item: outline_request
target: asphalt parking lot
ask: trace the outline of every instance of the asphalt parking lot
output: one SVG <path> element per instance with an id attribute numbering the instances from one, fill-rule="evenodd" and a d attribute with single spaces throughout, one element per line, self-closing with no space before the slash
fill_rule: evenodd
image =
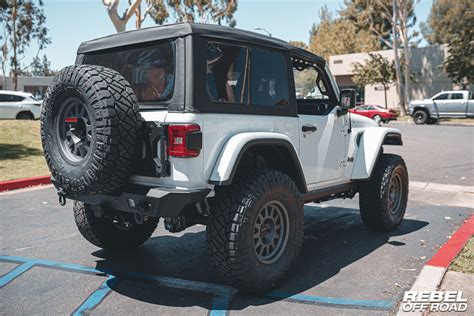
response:
<path id="1" fill-rule="evenodd" d="M 65 208 L 58 205 L 56 191 L 50 186 L 0 194 L 0 300 L 0 314 L 153 314 L 179 315 L 183 314 L 267 314 L 284 315 L 293 314 L 384 315 L 396 313 L 398 302 L 404 291 L 409 289 L 425 263 L 474 210 L 470 200 L 460 199 L 458 193 L 412 189 L 405 220 L 398 230 L 389 234 L 373 233 L 366 229 L 359 218 L 357 198 L 350 200 L 340 200 L 306 206 L 305 235 L 302 251 L 290 276 L 280 287 L 262 297 L 249 296 L 235 291 L 219 282 L 207 256 L 204 226 L 195 226 L 179 234 L 169 234 L 161 224 L 150 240 L 137 250 L 119 253 L 105 252 L 89 244 L 78 232 L 73 221 L 70 200 Z M 466 185 L 462 181 L 472 178 L 472 166 L 466 173 L 433 169 L 433 178 L 444 179 L 449 183 Z M 436 163 L 432 159 L 420 162 L 415 152 L 411 151 L 406 158 L 409 170 Z M 463 157 L 452 157 L 461 164 L 472 162 L 472 146 Z M 405 150 L 411 147 L 416 148 L 417 136 L 412 133 L 405 141 Z M 432 180 L 419 172 L 414 172 L 415 181 Z M 453 174 L 452 178 L 444 177 L 444 173 Z M 462 133 L 472 135 L 472 130 Z"/>

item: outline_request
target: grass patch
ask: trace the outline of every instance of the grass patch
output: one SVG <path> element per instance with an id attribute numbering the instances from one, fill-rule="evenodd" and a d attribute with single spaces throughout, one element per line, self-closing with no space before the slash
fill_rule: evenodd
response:
<path id="1" fill-rule="evenodd" d="M 43 154 L 40 137 L 40 121 L 0 120 L 0 181 L 2 181 L 39 176 L 48 175 L 49 173 Z"/>
<path id="2" fill-rule="evenodd" d="M 474 274 L 474 237 L 471 237 L 467 244 L 466 244 L 462 250 L 451 264 L 449 268 L 450 270 L 455 271 L 466 273 L 470 273 Z"/>

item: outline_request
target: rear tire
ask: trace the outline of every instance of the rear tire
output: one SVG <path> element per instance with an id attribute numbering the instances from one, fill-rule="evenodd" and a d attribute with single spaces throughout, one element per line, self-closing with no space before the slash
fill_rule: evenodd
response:
<path id="1" fill-rule="evenodd" d="M 246 292 L 259 293 L 266 291 L 276 286 L 285 277 L 300 251 L 303 237 L 304 226 L 303 203 L 299 192 L 295 184 L 287 175 L 277 171 L 267 170 L 254 170 L 247 175 L 234 179 L 232 186 L 225 186 L 216 188 L 216 196 L 211 201 L 211 218 L 207 228 L 207 240 L 210 253 L 215 267 L 223 279 L 235 287 Z"/>
<path id="2" fill-rule="evenodd" d="M 372 230 L 386 232 L 395 230 L 401 224 L 406 209 L 408 197 L 408 172 L 404 161 L 400 156 L 391 154 L 382 154 L 377 163 L 370 181 L 361 186 L 359 193 L 359 201 L 361 217 L 365 225 Z"/>
<path id="3" fill-rule="evenodd" d="M 127 227 L 119 216 L 120 215 L 96 217 L 94 213 L 94 208 L 100 208 L 100 206 L 94 206 L 81 202 L 75 201 L 73 209 L 75 222 L 80 232 L 86 240 L 98 247 L 111 250 L 125 250 L 135 248 L 143 244 L 153 233 L 157 226 L 159 219 L 150 217 L 144 217 L 143 224 L 129 223 L 130 227 Z M 113 222 L 115 218 L 116 223 Z"/>
<path id="4" fill-rule="evenodd" d="M 428 115 L 425 111 L 421 110 L 417 110 L 413 115 L 413 119 L 415 124 L 420 125 L 421 125 L 425 124 L 428 120 Z"/>
<path id="5" fill-rule="evenodd" d="M 28 112 L 20 112 L 17 116 L 16 118 L 19 120 L 34 120 L 34 117 L 32 113 Z"/>

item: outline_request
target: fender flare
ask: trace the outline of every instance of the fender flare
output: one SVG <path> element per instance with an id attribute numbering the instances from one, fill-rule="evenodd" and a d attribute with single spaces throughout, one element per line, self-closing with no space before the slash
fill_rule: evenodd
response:
<path id="1" fill-rule="evenodd" d="M 392 128 L 368 127 L 361 131 L 356 137 L 357 151 L 351 176 L 351 180 L 363 180 L 370 179 L 375 165 L 382 151 L 382 145 L 403 145 L 401 133 L 399 130 Z"/>
<path id="2" fill-rule="evenodd" d="M 307 191 L 306 183 L 303 171 L 298 154 L 291 142 L 290 138 L 284 134 L 267 132 L 250 132 L 248 133 L 242 133 L 232 136 L 224 145 L 216 161 L 211 173 L 209 180 L 209 184 L 220 185 L 227 185 L 231 184 L 240 161 L 244 154 L 250 147 L 262 145 L 274 145 L 284 147 L 291 156 L 296 169 L 298 179 L 294 179 L 297 185 L 303 193 Z"/>

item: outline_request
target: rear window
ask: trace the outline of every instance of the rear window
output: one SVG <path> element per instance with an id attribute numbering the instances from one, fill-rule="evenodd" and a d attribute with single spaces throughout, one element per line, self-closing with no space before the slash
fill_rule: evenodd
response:
<path id="1" fill-rule="evenodd" d="M 140 103 L 154 103 L 169 100 L 173 94 L 175 78 L 175 42 L 167 41 L 159 44 L 143 47 L 124 49 L 117 51 L 94 52 L 86 55 L 83 63 L 103 66 L 117 71 L 123 75 L 131 85 Z"/>
<path id="2" fill-rule="evenodd" d="M 287 106 L 289 103 L 288 76 L 287 71 L 287 64 L 284 57 L 281 54 L 260 49 L 253 49 L 251 57 L 252 70 L 251 73 L 251 88 L 252 104 L 256 105 L 279 106 Z"/>

